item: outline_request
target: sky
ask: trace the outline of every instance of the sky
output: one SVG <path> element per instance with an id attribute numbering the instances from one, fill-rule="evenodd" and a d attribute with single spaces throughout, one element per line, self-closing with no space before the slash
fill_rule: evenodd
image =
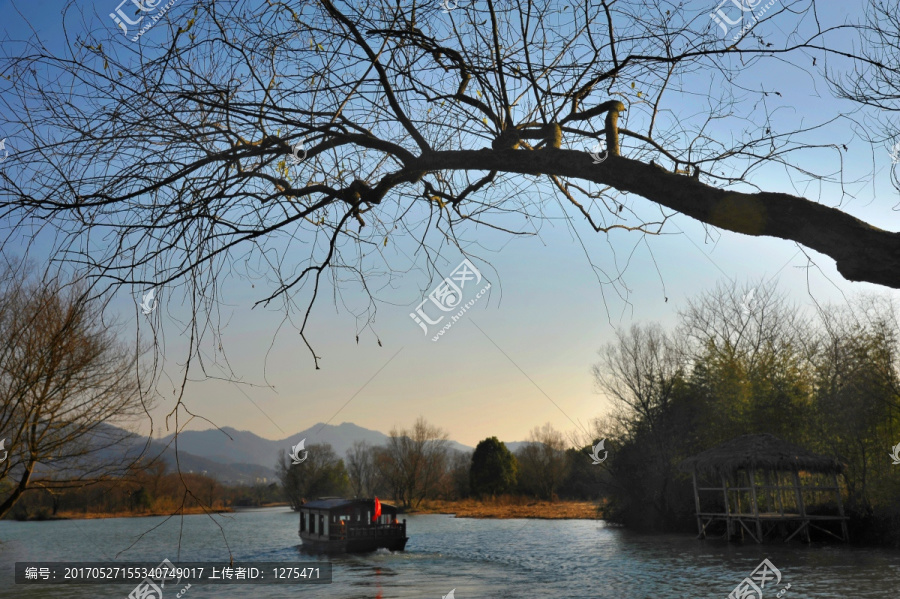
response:
<path id="1" fill-rule="evenodd" d="M 373 330 L 360 331 L 352 311 L 367 302 L 355 288 L 344 289 L 340 301 L 332 301 L 331 290 L 316 307 L 308 336 L 321 360 L 317 371 L 302 340 L 277 309 L 252 308 L 262 294 L 247 281 L 229 281 L 223 344 L 231 367 L 241 383 L 200 379 L 188 385 L 184 400 L 197 418 L 186 423 L 182 413 L 178 424 L 198 431 L 216 425 L 248 430 L 267 439 L 281 439 L 321 422 L 349 422 L 382 432 L 411 426 L 418 416 L 444 429 L 452 439 L 470 446 L 491 435 L 506 441 L 523 441 L 531 429 L 548 422 L 563 432 L 587 428 L 593 418 L 607 414 L 612 404 L 596 390 L 591 373 L 599 349 L 612 340 L 616 328 L 654 321 L 672 327 L 687 299 L 728 280 L 741 284 L 773 280 L 798 305 L 838 301 L 858 292 L 896 293 L 873 285 L 847 282 L 838 274 L 831 259 L 784 241 L 713 230 L 711 237 L 700 224 L 685 216 L 675 214 L 658 237 L 622 232 L 598 235 L 577 219 L 569 222 L 551 207 L 537 235 L 513 239 L 489 230 L 478 230 L 478 259 L 472 260 L 483 280 L 464 289 L 466 302 L 489 282 L 491 287 L 436 343 L 408 316 L 441 277 L 429 280 L 423 271 L 399 269 L 389 289 L 383 290 Z M 899 231 L 897 191 L 890 186 L 891 161 L 887 147 L 872 147 L 841 124 L 822 132 L 822 142 L 850 145 L 844 162 L 853 199 L 844 198 L 840 208 L 883 229 Z M 783 122 L 802 124 L 860 108 L 835 99 L 825 81 L 771 61 L 764 70 L 740 73 L 744 81 L 780 90 Z M 0 0 L 0 32 L 4 39 L 21 39 L 23 17 L 50 39 L 59 31 L 59 2 Z M 161 302 L 160 321 L 166 324 L 166 374 L 176 378 L 184 346 L 177 324 L 181 308 L 177 302 Z M 750 181 L 764 190 L 816 196 L 816 187 L 773 167 L 755 172 Z M 614 249 L 619 265 L 628 260 L 619 289 L 628 288 L 624 298 L 611 286 L 602 284 L 590 262 L 611 267 Z M 162 396 L 154 415 L 154 434 L 168 435 L 164 416 L 174 405 L 173 388 L 164 379 L 159 388 Z M 135 324 L 137 297 L 122 290 L 113 305 L 129 327 Z M 860 14 L 858 2 L 828 3 L 824 19 Z M 84 14 L 90 27 L 114 26 L 98 2 Z M 440 277 L 449 276 L 463 258 L 449 249 L 439 266 Z M 388 248 L 400 263 L 416 251 L 412 244 Z M 833 188 L 821 189 L 821 202 L 835 206 L 841 199 Z M 833 159 L 811 151 L 803 159 L 810 164 Z M 223 377 L 226 365 L 210 364 L 209 375 Z M 648 209 L 650 203 L 632 196 L 635 209 Z M 725 127 L 717 135 L 737 136 Z"/>

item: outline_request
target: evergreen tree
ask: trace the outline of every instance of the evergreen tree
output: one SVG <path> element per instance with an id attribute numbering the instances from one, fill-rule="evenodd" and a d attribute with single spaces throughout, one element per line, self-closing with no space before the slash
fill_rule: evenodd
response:
<path id="1" fill-rule="evenodd" d="M 516 485 L 517 471 L 516 459 L 503 443 L 494 436 L 479 442 L 472 457 L 469 475 L 471 493 L 477 497 L 488 495 L 492 497 L 509 491 Z"/>

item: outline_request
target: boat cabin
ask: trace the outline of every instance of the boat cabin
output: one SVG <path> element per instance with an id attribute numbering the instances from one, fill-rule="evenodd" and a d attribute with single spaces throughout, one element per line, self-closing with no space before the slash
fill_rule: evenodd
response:
<path id="1" fill-rule="evenodd" d="M 332 553 L 373 551 L 379 548 L 386 548 L 392 551 L 403 551 L 408 540 L 406 534 L 406 520 L 399 522 L 397 518 L 398 511 L 395 506 L 379 502 L 377 499 L 358 499 L 324 498 L 302 504 L 300 508 L 300 520 L 299 535 L 306 550 Z"/>

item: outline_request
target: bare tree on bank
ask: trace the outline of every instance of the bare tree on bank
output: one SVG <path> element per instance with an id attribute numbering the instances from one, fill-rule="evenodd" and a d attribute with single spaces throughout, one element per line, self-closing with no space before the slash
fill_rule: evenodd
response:
<path id="1" fill-rule="evenodd" d="M 676 378 L 683 367 L 682 356 L 673 339 L 657 324 L 644 325 L 632 325 L 628 331 L 616 330 L 616 340 L 600 351 L 601 363 L 591 368 L 598 386 L 613 402 L 618 420 L 625 425 L 632 419 L 640 419 L 653 428 L 657 415 L 665 410 L 674 393 Z"/>
<path id="2" fill-rule="evenodd" d="M 83 486 L 108 476 L 126 474 L 129 464 L 118 447 L 132 435 L 122 427 L 151 407 L 151 399 L 142 395 L 138 382 L 138 362 L 133 348 L 130 352 L 117 341 L 114 327 L 103 320 L 101 302 L 89 300 L 84 286 L 51 278 L 40 279 L 19 264 L 8 266 L 0 273 L 0 439 L 4 439 L 8 456 L 0 465 L 0 518 L 8 514 L 22 495 L 37 484 L 47 492 L 74 486 Z"/>
<path id="3" fill-rule="evenodd" d="M 463 4 L 444 14 L 439 3 L 346 2 L 262 3 L 219 0 L 178 5 L 134 43 L 109 22 L 88 34 L 69 35 L 59 56 L 39 41 L 3 45 L 8 59 L 0 72 L 0 102 L 6 102 L 2 126 L 14 151 L 0 170 L 0 206 L 16 233 L 42 221 L 57 231 L 57 257 L 95 266 L 110 286 L 184 285 L 194 311 L 192 344 L 210 336 L 218 347 L 219 277 L 234 273 L 263 282 L 258 303 L 283 302 L 286 312 L 302 304 L 297 326 L 305 341 L 313 303 L 326 286 L 360 285 L 366 294 L 412 264 L 392 248 L 405 236 L 420 244 L 419 259 L 431 269 L 448 243 L 469 254 L 471 238 L 487 229 L 527 236 L 556 205 L 614 243 L 611 233 L 659 234 L 676 211 L 722 230 L 793 241 L 831 257 L 845 278 L 900 288 L 900 235 L 874 227 L 813 197 L 746 189 L 765 166 L 825 184 L 842 182 L 840 143 L 824 146 L 812 137 L 818 126 L 779 120 L 780 92 L 758 81 L 741 82 L 742 73 L 788 62 L 815 78 L 833 55 L 846 56 L 844 28 L 821 30 L 814 0 L 780 0 L 746 30 L 723 31 L 709 17 L 709 1 L 665 5 L 649 0 L 569 3 L 523 0 Z M 372 296 L 361 329 L 371 324 L 377 297 Z M 842 115 L 822 117 L 823 127 Z M 894 74 L 894 67 L 870 61 Z"/>
<path id="4" fill-rule="evenodd" d="M 549 422 L 541 427 L 535 427 L 531 432 L 527 443 L 519 448 L 515 454 L 517 460 L 519 483 L 522 488 L 545 500 L 553 500 L 556 492 L 568 474 L 568 465 L 566 453 L 567 448 L 565 439 L 562 433 L 554 429 Z"/>
<path id="5" fill-rule="evenodd" d="M 430 425 L 421 417 L 416 420 L 411 430 L 403 429 L 392 429 L 385 447 L 382 451 L 382 458 L 376 461 L 381 476 L 398 496 L 394 497 L 405 507 L 416 507 L 426 498 L 434 495 L 444 481 L 448 466 L 448 434 L 438 427 Z"/>
<path id="6" fill-rule="evenodd" d="M 473 452 L 469 452 L 454 450 L 450 451 L 445 494 L 452 499 L 460 499 L 468 497 L 471 493 L 470 480 L 470 474 Z"/>
<path id="7" fill-rule="evenodd" d="M 377 472 L 373 447 L 364 441 L 355 441 L 347 451 L 346 456 L 347 469 L 354 497 L 359 498 L 374 497 L 377 481 Z"/>
<path id="8" fill-rule="evenodd" d="M 380 483 L 380 488 L 384 489 L 394 501 L 402 502 L 402 498 L 404 495 L 404 482 L 403 472 L 398 468 L 391 454 L 387 448 L 383 447 L 375 447 L 373 450 L 373 462 L 376 469 L 377 477 Z"/>

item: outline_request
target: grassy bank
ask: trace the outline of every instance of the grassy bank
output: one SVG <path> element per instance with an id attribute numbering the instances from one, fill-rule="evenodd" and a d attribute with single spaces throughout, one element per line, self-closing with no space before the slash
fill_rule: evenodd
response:
<path id="1" fill-rule="evenodd" d="M 408 511 L 413 514 L 454 514 L 458 517 L 473 518 L 503 518 L 568 519 L 599 519 L 598 504 L 594 502 L 580 501 L 559 501 L 553 502 L 539 501 L 528 498 L 518 498 L 503 497 L 492 500 L 488 499 L 484 500 L 467 499 L 455 501 L 432 500 L 423 502 L 417 509 Z"/>
<path id="2" fill-rule="evenodd" d="M 13 518 L 17 520 L 26 521 L 64 520 L 77 519 L 129 518 L 136 517 L 167 516 L 172 515 L 172 512 L 156 512 L 152 511 L 142 512 L 108 512 L 110 513 L 72 511 L 60 510 L 55 516 L 40 512 L 33 514 L 29 514 L 27 517 L 20 515 Z M 234 511 L 230 508 L 218 508 L 211 510 L 205 510 L 201 507 L 191 507 L 175 512 L 176 515 L 189 515 L 211 513 L 228 513 Z"/>
<path id="3" fill-rule="evenodd" d="M 417 508 L 405 512 L 411 514 L 451 514 L 461 518 L 493 518 L 504 519 L 523 518 L 546 519 L 600 519 L 597 503 L 585 501 L 540 501 L 529 498 L 511 497 L 481 500 L 469 499 L 452 501 L 446 500 L 429 500 L 424 502 Z M 87 512 L 61 510 L 54 516 L 42 511 L 26 516 L 21 515 L 15 519 L 33 521 L 79 519 L 126 518 L 136 517 L 167 516 L 173 515 L 173 511 L 151 511 L 131 512 L 127 511 L 109 512 Z M 205 510 L 201 507 L 187 507 L 182 510 L 173 510 L 176 515 L 191 515 L 209 513 L 228 513 L 233 512 L 232 508 L 217 508 L 213 510 Z M 270 503 L 259 507 L 274 507 L 287 506 L 287 503 Z M 386 499 L 386 503 L 393 503 L 390 499 Z"/>

